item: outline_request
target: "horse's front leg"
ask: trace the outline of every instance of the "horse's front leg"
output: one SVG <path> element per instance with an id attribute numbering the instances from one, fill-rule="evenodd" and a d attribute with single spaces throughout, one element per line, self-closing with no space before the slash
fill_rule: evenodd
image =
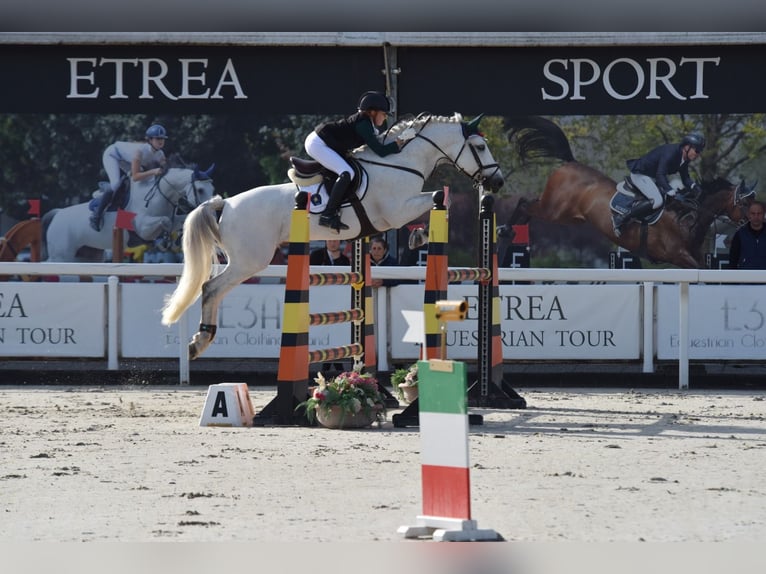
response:
<path id="1" fill-rule="evenodd" d="M 142 238 L 148 241 L 152 240 L 159 236 L 162 232 L 170 231 L 172 227 L 172 223 L 169 217 L 160 216 L 137 215 L 134 220 L 134 228 L 137 234 Z"/>
<path id="2" fill-rule="evenodd" d="M 431 193 L 421 193 L 408 199 L 395 208 L 391 206 L 380 208 L 381 214 L 378 218 L 373 220 L 373 224 L 379 229 L 398 229 L 426 213 L 433 208 L 433 198 Z"/>

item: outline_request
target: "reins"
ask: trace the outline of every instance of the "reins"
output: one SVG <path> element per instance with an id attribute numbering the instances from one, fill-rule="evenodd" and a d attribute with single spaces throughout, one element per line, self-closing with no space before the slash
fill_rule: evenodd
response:
<path id="1" fill-rule="evenodd" d="M 464 138 L 463 144 L 455 159 L 451 158 L 436 142 L 422 133 L 425 128 L 431 120 L 432 116 L 428 116 L 415 135 L 415 139 L 419 138 L 427 142 L 435 148 L 441 154 L 442 158 L 450 162 L 457 170 L 470 178 L 474 183 L 474 187 L 481 185 L 488 177 L 480 175 L 487 169 L 494 168 L 496 174 L 501 169 L 497 162 L 485 165 L 482 162 L 477 152 L 472 145 L 469 144 L 469 137 Z M 360 163 L 364 163 L 397 169 L 403 171 L 416 175 L 425 181 L 426 177 L 422 172 L 409 167 L 386 163 L 368 159 L 356 158 Z M 466 147 L 470 150 L 478 167 L 476 171 L 470 173 L 459 165 L 458 162 Z M 409 141 L 404 144 L 404 146 L 409 145 Z"/>
<path id="2" fill-rule="evenodd" d="M 172 207 L 174 212 L 179 209 L 179 207 L 185 203 L 189 205 L 193 208 L 199 205 L 199 193 L 195 184 L 194 173 L 192 173 L 190 181 L 188 185 L 183 187 L 182 192 L 178 194 L 179 199 L 176 203 L 168 197 L 162 190 L 159 183 L 167 176 L 164 175 L 157 179 L 153 185 L 144 196 L 145 208 L 149 208 L 148 207 L 154 197 L 156 192 Z M 197 205 L 192 205 L 186 198 L 184 193 L 188 186 L 191 186 L 194 193 L 195 203 Z"/>

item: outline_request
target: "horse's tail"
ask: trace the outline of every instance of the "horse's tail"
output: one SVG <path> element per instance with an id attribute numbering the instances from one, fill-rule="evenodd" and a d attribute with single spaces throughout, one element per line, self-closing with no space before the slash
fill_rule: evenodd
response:
<path id="1" fill-rule="evenodd" d="M 561 128 L 550 120 L 540 117 L 530 117 L 509 117 L 505 119 L 505 127 L 508 139 L 511 143 L 515 139 L 519 156 L 524 163 L 539 158 L 555 158 L 567 162 L 576 161 L 567 138 Z"/>
<path id="2" fill-rule="evenodd" d="M 47 232 L 54 216 L 59 209 L 52 209 L 44 214 L 41 219 L 41 250 L 40 257 L 41 261 L 45 261 L 48 257 L 47 252 Z"/>
<path id="3" fill-rule="evenodd" d="M 166 300 L 162 312 L 162 324 L 170 325 L 178 321 L 184 311 L 194 303 L 201 293 L 203 284 L 210 278 L 215 248 L 221 241 L 216 212 L 222 210 L 225 200 L 217 195 L 201 204 L 188 215 L 183 226 L 182 244 L 184 257 L 184 264 L 181 277 L 175 290 Z"/>

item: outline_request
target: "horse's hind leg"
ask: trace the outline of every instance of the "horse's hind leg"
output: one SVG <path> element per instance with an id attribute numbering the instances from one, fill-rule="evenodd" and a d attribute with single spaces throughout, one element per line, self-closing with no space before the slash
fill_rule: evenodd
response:
<path id="1" fill-rule="evenodd" d="M 220 303 L 227 293 L 253 275 L 253 271 L 245 271 L 230 265 L 225 268 L 223 272 L 204 283 L 202 289 L 202 304 L 201 319 L 199 330 L 193 337 L 189 345 L 189 358 L 192 360 L 198 357 L 210 346 L 216 334 L 218 310 Z"/>

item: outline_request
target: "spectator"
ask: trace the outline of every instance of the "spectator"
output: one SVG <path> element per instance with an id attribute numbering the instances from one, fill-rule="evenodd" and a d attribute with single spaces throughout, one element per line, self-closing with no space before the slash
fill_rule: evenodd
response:
<path id="1" fill-rule="evenodd" d="M 755 201 L 750 204 L 747 215 L 748 223 L 739 228 L 735 233 L 731 242 L 729 255 L 730 259 L 729 269 L 766 269 L 766 236 L 763 231 L 764 225 L 764 203 Z"/>
<path id="2" fill-rule="evenodd" d="M 341 265 L 346 266 L 350 265 L 350 259 L 341 251 L 341 241 L 337 239 L 325 240 L 325 247 L 313 250 L 310 254 L 309 261 L 311 265 Z"/>
<path id="3" fill-rule="evenodd" d="M 370 259 L 371 267 L 384 266 L 397 266 L 397 261 L 389 252 L 389 246 L 387 240 L 382 236 L 375 236 L 370 241 Z M 370 285 L 374 287 L 386 286 L 387 287 L 399 284 L 399 281 L 391 279 L 371 279 Z"/>

